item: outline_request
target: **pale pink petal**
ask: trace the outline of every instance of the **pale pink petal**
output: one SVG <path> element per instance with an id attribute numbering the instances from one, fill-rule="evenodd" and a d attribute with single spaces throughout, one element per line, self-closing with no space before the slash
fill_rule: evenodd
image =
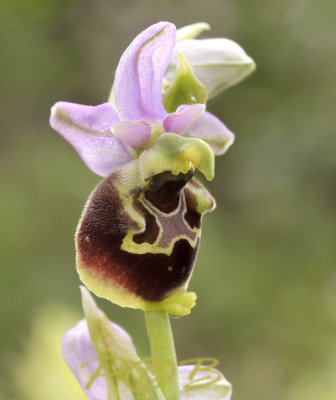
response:
<path id="1" fill-rule="evenodd" d="M 150 125 L 144 121 L 128 121 L 126 120 L 121 122 L 114 125 L 112 131 L 115 136 L 122 142 L 127 144 L 133 148 L 137 148 L 141 147 L 150 139 L 152 130 Z"/>
<path id="2" fill-rule="evenodd" d="M 91 379 L 93 375 L 99 367 L 99 362 L 97 354 L 92 344 L 88 328 L 87 322 L 84 318 L 76 325 L 68 330 L 63 337 L 62 342 L 62 352 L 65 360 L 87 397 L 91 400 L 108 400 L 108 398 L 105 377 L 101 376 L 104 371 L 100 371 L 94 379 Z M 125 343 L 133 348 L 132 340 L 126 331 L 116 324 L 111 322 L 113 329 L 116 329 L 121 336 Z M 91 385 L 87 385 L 91 381 Z"/>
<path id="3" fill-rule="evenodd" d="M 115 76 L 114 87 L 114 97 L 119 116 L 123 119 L 136 120 L 149 119 L 162 119 L 166 114 L 162 102 L 162 81 L 166 70 L 175 44 L 176 28 L 173 24 L 166 22 L 160 22 L 151 26 L 138 35 L 131 43 L 123 54 L 118 65 Z"/>
<path id="4" fill-rule="evenodd" d="M 98 376 L 93 381 L 90 387 L 87 386 L 91 379 L 92 375 L 96 372 L 99 365 L 98 357 L 92 345 L 86 320 L 81 320 L 77 325 L 67 331 L 62 340 L 62 348 L 63 356 L 66 362 L 79 383 L 85 394 L 90 400 L 107 400 L 108 398 L 105 378 L 102 376 Z"/>
<path id="5" fill-rule="evenodd" d="M 163 122 L 163 125 L 166 132 L 176 133 L 181 134 L 185 132 L 203 113 L 206 107 L 202 104 L 195 104 L 193 105 L 183 105 L 179 107 L 175 113 L 170 114 L 166 116 Z"/>
<path id="6" fill-rule="evenodd" d="M 114 170 L 119 167 L 132 160 L 131 156 L 120 141 L 112 135 L 111 126 L 120 121 L 114 108 L 111 104 L 107 103 L 97 106 L 89 106 L 63 102 L 58 102 L 53 107 L 51 111 L 50 123 L 51 127 L 59 133 L 73 146 L 87 166 L 95 173 L 101 176 L 107 176 Z"/>
<path id="7" fill-rule="evenodd" d="M 234 135 L 219 119 L 209 112 L 205 111 L 188 129 L 187 131 L 183 132 L 183 136 L 193 137 L 197 137 L 204 140 L 210 145 L 213 150 L 215 155 L 223 155 L 234 142 Z"/>

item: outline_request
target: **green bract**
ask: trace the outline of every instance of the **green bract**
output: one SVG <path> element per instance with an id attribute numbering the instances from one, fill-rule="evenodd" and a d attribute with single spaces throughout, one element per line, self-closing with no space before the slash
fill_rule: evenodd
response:
<path id="1" fill-rule="evenodd" d="M 63 338 L 62 347 L 64 358 L 78 381 L 88 399 L 93 400 L 106 400 L 110 399 L 131 400 L 166 400 L 152 372 L 154 361 L 149 359 L 141 360 L 136 352 L 130 336 L 118 325 L 108 320 L 104 313 L 99 309 L 88 291 L 82 286 L 82 302 L 86 320 L 81 321 L 67 331 Z M 178 368 L 179 392 L 180 400 L 230 400 L 232 391 L 231 385 L 221 373 L 213 367 L 218 364 L 214 362 L 209 365 L 204 365 L 203 360 L 206 364 L 210 359 L 203 358 L 184 361 Z M 165 357 L 161 360 L 155 360 L 164 364 L 167 371 L 167 384 L 172 378 L 172 373 L 176 367 Z"/>
<path id="2" fill-rule="evenodd" d="M 112 324 L 105 315 L 96 305 L 89 292 L 83 287 L 81 287 L 83 308 L 85 315 L 92 344 L 98 356 L 99 362 L 98 368 L 87 383 L 85 388 L 88 390 L 98 376 L 103 375 L 105 379 L 108 394 L 114 399 L 120 398 L 124 400 L 128 399 L 141 400 L 165 400 L 157 385 L 153 376 L 137 354 L 132 342 L 118 327 Z"/>

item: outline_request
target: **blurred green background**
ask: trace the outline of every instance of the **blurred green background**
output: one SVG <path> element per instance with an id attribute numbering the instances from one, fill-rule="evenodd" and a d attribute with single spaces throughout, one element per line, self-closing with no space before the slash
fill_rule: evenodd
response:
<path id="1" fill-rule="evenodd" d="M 222 371 L 234 386 L 234 400 L 334 400 L 336 396 L 336 173 L 335 96 L 336 34 L 335 29 L 336 3 L 331 0 L 259 0 L 165 0 L 109 0 L 8 0 L 2 2 L 0 17 L 0 93 L 1 135 L 0 158 L 1 191 L 0 204 L 0 294 L 1 325 L 0 332 L 0 398 L 19 400 L 71 400 L 84 398 L 61 360 L 59 343 L 63 332 L 82 316 L 74 256 L 74 231 L 84 203 L 99 178 L 89 171 L 71 147 L 48 126 L 49 109 L 58 99 L 93 105 L 106 101 L 120 55 L 135 35 L 152 23 L 162 20 L 174 22 L 178 27 L 198 21 L 207 21 L 212 27 L 211 36 L 227 37 L 239 42 L 256 61 L 258 69 L 250 78 L 211 101 L 208 108 L 223 120 L 236 134 L 236 143 L 225 156 L 217 159 L 215 181 L 208 185 L 218 202 L 216 212 L 205 217 L 201 249 L 190 288 L 198 293 L 198 304 L 190 316 L 172 320 L 179 360 L 199 356 L 218 357 Z M 131 332 L 142 356 L 149 353 L 141 311 L 126 310 L 98 301 L 110 317 Z"/>

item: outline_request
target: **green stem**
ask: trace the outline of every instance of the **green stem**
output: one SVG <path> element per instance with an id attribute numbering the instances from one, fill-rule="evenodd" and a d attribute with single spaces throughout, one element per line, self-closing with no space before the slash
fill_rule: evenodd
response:
<path id="1" fill-rule="evenodd" d="M 166 400 L 179 400 L 179 394 L 178 375 L 176 354 L 174 344 L 168 313 L 164 311 L 146 311 L 145 314 L 146 325 L 151 351 L 154 374 L 158 384 Z"/>

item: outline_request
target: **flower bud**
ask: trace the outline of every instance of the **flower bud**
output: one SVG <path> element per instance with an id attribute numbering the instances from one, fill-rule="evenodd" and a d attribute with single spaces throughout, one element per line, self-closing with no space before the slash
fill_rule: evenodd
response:
<path id="1" fill-rule="evenodd" d="M 223 90 L 239 82 L 252 72 L 255 68 L 255 63 L 238 44 L 231 40 L 223 38 L 214 38 L 212 39 L 189 39 L 177 41 L 169 64 L 166 72 L 165 79 L 169 82 L 173 81 L 179 61 L 179 54 L 183 53 L 191 66 L 195 75 L 206 88 L 208 93 L 208 99 L 215 96 Z"/>

